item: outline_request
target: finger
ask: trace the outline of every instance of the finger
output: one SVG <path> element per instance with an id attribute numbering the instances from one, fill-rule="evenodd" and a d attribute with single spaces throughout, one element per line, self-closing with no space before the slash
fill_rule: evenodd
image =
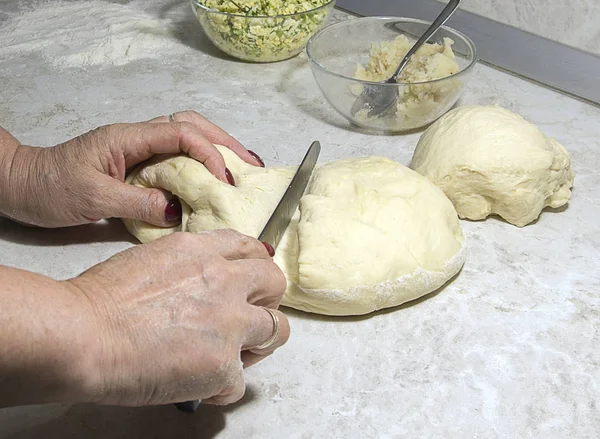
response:
<path id="1" fill-rule="evenodd" d="M 226 166 L 223 157 L 211 141 L 207 139 L 197 127 L 188 122 L 174 122 L 172 123 L 143 123 L 124 125 L 114 125 L 110 127 L 114 130 L 120 130 L 117 136 L 121 141 L 126 168 L 128 168 L 144 161 L 157 154 L 171 154 L 184 153 L 204 164 L 209 171 L 223 182 L 227 183 Z"/>
<path id="2" fill-rule="evenodd" d="M 244 396 L 246 388 L 243 369 L 240 367 L 231 384 L 226 386 L 218 395 L 202 400 L 202 404 L 222 405 L 220 406 L 231 404 L 237 402 Z"/>
<path id="3" fill-rule="evenodd" d="M 98 218 L 109 218 L 113 217 L 140 220 L 161 227 L 173 227 L 181 222 L 182 206 L 177 198 L 163 190 L 142 188 L 121 182 L 108 176 L 102 175 L 99 182 L 104 186 L 98 193 L 107 194 L 105 199 L 101 199 L 97 206 L 99 211 L 95 213 Z"/>
<path id="4" fill-rule="evenodd" d="M 37 225 L 24 222 L 14 219 L 11 217 L 7 215 L 4 215 L 0 214 L 0 219 L 3 218 L 9 219 L 11 221 L 24 227 L 31 228 L 37 228 L 40 226 L 37 226 Z"/>
<path id="5" fill-rule="evenodd" d="M 202 237 L 205 245 L 214 250 L 224 258 L 228 260 L 251 259 L 270 259 L 269 253 L 264 244 L 254 238 L 243 234 L 231 229 L 220 229 L 211 231 L 203 232 L 197 235 Z"/>
<path id="6" fill-rule="evenodd" d="M 252 366 L 263 360 L 268 357 L 272 354 L 272 353 L 273 352 L 262 355 L 256 354 L 250 351 L 245 351 L 241 352 L 241 359 L 244 368 L 247 368 Z"/>
<path id="7" fill-rule="evenodd" d="M 249 304 L 259 306 L 265 306 L 273 309 L 277 309 L 287 286 L 286 278 L 280 268 L 274 263 L 272 259 L 244 259 L 231 262 L 233 272 L 242 274 L 240 278 L 247 290 L 247 300 Z"/>
<path id="8" fill-rule="evenodd" d="M 247 149 L 238 141 L 221 128 L 207 119 L 205 117 L 194 111 L 184 111 L 182 112 L 174 113 L 173 117 L 178 121 L 187 121 L 196 125 L 211 142 L 222 145 L 233 151 L 243 160 L 248 163 L 257 166 L 263 166 L 264 164 L 259 160 L 249 153 Z"/>
<path id="9" fill-rule="evenodd" d="M 0 126 L 0 138 L 3 138 L 5 144 L 12 143 L 15 145 L 21 145 L 21 143 L 11 134 Z"/>
<path id="10" fill-rule="evenodd" d="M 247 163 L 257 166 L 264 166 L 264 163 L 259 158 L 255 157 L 238 141 L 221 128 L 204 117 L 200 114 L 191 110 L 171 114 L 176 122 L 189 122 L 198 128 L 208 140 L 215 144 L 223 145 L 235 153 Z M 153 124 L 159 121 L 169 122 L 169 116 L 162 116 L 152 120 Z"/>
<path id="11" fill-rule="evenodd" d="M 275 323 L 270 312 L 264 308 L 259 306 L 249 305 L 250 309 L 249 313 L 250 317 L 246 332 L 246 339 L 242 347 L 242 351 L 248 351 L 262 357 L 269 355 L 288 341 L 290 334 L 290 326 L 287 318 L 280 310 L 271 310 L 277 318 L 278 324 Z M 275 333 L 277 336 L 268 347 L 261 349 L 256 349 L 261 345 L 272 340 Z M 279 331 L 277 334 L 277 326 L 279 326 Z"/>
<path id="12" fill-rule="evenodd" d="M 162 115 L 148 120 L 145 122 L 150 123 L 165 123 L 170 122 L 169 116 L 167 115 Z"/>
<path id="13" fill-rule="evenodd" d="M 283 338 L 277 341 L 273 348 L 261 351 L 253 350 L 246 350 L 241 352 L 241 359 L 245 368 L 250 367 L 264 359 L 272 354 L 274 350 L 286 343 L 290 335 L 290 327 L 289 322 L 281 312 L 275 311 L 277 314 L 280 321 L 280 333 Z"/>

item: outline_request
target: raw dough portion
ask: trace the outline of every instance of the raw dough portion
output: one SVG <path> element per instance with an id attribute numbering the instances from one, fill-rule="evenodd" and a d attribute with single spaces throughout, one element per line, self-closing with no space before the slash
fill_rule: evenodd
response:
<path id="1" fill-rule="evenodd" d="M 306 311 L 331 315 L 365 314 L 378 309 L 395 306 L 431 292 L 440 287 L 459 271 L 465 260 L 464 241 L 455 210 L 443 193 L 423 177 L 396 162 L 379 157 L 335 161 L 317 169 L 296 214 L 276 252 L 275 261 L 286 274 L 288 285 L 282 304 Z M 161 187 L 181 198 L 185 213 L 181 227 L 165 230 L 138 221 L 124 220 L 128 230 L 144 243 L 176 230 L 196 232 L 221 228 L 233 228 L 252 236 L 258 235 L 292 178 L 294 168 L 259 168 L 246 164 L 229 150 L 218 146 L 237 183 L 235 188 L 218 181 L 200 163 L 183 156 L 159 159 L 132 173 L 126 181 L 142 187 Z"/>
<path id="2" fill-rule="evenodd" d="M 441 188 L 453 203 L 460 217 L 476 220 L 484 219 L 491 214 L 497 214 L 512 224 L 521 227 L 533 222 L 547 206 L 555 208 L 562 206 L 569 200 L 574 179 L 574 174 L 570 166 L 570 158 L 564 147 L 554 139 L 547 137 L 535 126 L 518 115 L 498 106 L 472 106 L 454 109 L 430 126 L 420 138 L 411 162 L 411 167 Z"/>
<path id="3" fill-rule="evenodd" d="M 371 125 L 375 124 L 385 128 L 396 129 L 394 128 L 408 129 L 422 125 L 430 121 L 433 115 L 438 115 L 452 106 L 456 99 L 461 87 L 461 83 L 457 78 L 426 84 L 418 83 L 448 77 L 460 72 L 460 68 L 451 47 L 454 42 L 449 38 L 444 38 L 443 44 L 431 43 L 424 44 L 412 57 L 400 76 L 398 82 L 410 84 L 399 88 L 399 97 L 395 113 L 374 118 L 368 117 L 368 109 L 359 111 L 356 117 Z M 380 82 L 392 76 L 402 59 L 414 44 L 404 35 L 400 35 L 394 40 L 373 44 L 371 48 L 369 61 L 366 66 L 358 65 L 355 70 L 354 78 L 375 82 Z M 357 97 L 364 90 L 360 85 L 352 90 Z"/>
<path id="4" fill-rule="evenodd" d="M 227 148 L 218 146 L 236 182 L 236 187 L 220 182 L 200 163 L 186 156 L 159 157 L 129 174 L 126 181 L 137 186 L 163 188 L 177 196 L 181 200 L 183 214 L 181 225 L 173 228 L 161 228 L 140 221 L 124 220 L 127 229 L 143 243 L 149 242 L 163 236 L 179 231 L 201 232 L 207 230 L 230 228 L 251 236 L 258 235 L 285 191 L 296 170 L 292 167 L 260 168 L 246 164 Z"/>
<path id="5" fill-rule="evenodd" d="M 404 166 L 383 157 L 336 160 L 318 169 L 300 205 L 300 217 L 296 232 L 289 227 L 287 237 L 293 242 L 284 244 L 285 254 L 294 255 L 282 264 L 290 282 L 282 304 L 299 309 L 329 315 L 348 315 L 363 314 L 416 299 L 439 288 L 460 270 L 465 261 L 464 239 L 452 205 L 443 193 L 425 179 Z"/>

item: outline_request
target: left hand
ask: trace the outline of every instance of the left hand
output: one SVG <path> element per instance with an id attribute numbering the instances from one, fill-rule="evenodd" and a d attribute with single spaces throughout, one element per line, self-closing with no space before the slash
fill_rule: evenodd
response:
<path id="1" fill-rule="evenodd" d="M 140 188 L 123 183 L 127 170 L 157 154 L 184 153 L 201 162 L 221 181 L 228 182 L 227 172 L 223 158 L 213 144 L 217 143 L 229 148 L 250 164 L 263 166 L 261 160 L 253 153 L 249 152 L 234 138 L 199 114 L 193 111 L 174 113 L 174 122 L 165 115 L 143 123 L 117 124 L 104 126 L 51 148 L 36 148 L 19 145 L 13 154 L 8 179 L 0 182 L 4 187 L 0 191 L 4 196 L 0 203 L 0 212 L 12 219 L 23 223 L 45 227 L 64 227 L 94 222 L 101 219 L 115 217 L 137 219 L 159 226 L 172 226 L 178 222 L 178 200 L 169 200 L 169 194 L 161 190 Z"/>

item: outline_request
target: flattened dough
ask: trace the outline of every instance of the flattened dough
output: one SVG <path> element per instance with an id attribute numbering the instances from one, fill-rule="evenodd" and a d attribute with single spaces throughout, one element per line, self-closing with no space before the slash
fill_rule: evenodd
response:
<path id="1" fill-rule="evenodd" d="M 434 291 L 445 283 L 459 271 L 464 262 L 463 237 L 453 205 L 440 190 L 419 174 L 391 160 L 381 157 L 336 160 L 317 169 L 296 214 L 276 252 L 275 261 L 286 274 L 288 285 L 282 304 L 306 311 L 330 315 L 356 315 L 398 305 Z M 182 201 L 184 216 L 181 227 L 165 230 L 139 221 L 123 220 L 129 231 L 144 243 L 177 230 L 195 232 L 223 228 L 232 228 L 252 236 L 258 235 L 292 178 L 295 168 L 257 168 L 245 163 L 228 149 L 218 146 L 236 181 L 237 187 L 232 187 L 216 179 L 199 163 L 185 156 L 163 158 L 152 162 L 130 174 L 127 181 L 142 187 L 160 187 L 177 195 Z"/>
<path id="2" fill-rule="evenodd" d="M 543 209 L 548 206 L 555 208 L 563 206 L 569 200 L 574 179 L 569 156 L 564 147 L 554 139 L 548 137 L 535 126 L 518 115 L 498 106 L 466 106 L 452 110 L 429 127 L 420 138 L 411 162 L 411 168 L 423 175 L 443 190 L 453 203 L 460 217 L 476 220 L 484 219 L 491 214 L 497 214 L 513 225 L 522 227 L 537 219 Z"/>

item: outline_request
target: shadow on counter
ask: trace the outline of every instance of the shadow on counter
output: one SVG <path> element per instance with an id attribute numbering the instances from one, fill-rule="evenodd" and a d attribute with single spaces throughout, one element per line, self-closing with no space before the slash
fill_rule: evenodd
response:
<path id="1" fill-rule="evenodd" d="M 52 229 L 25 226 L 0 217 L 0 239 L 10 242 L 27 245 L 46 246 L 63 246 L 77 244 L 86 244 L 100 242 L 129 242 L 133 244 L 138 244 L 137 240 L 127 232 L 122 222 L 117 219 L 103 220 L 96 223 L 78 226 Z"/>
<path id="2" fill-rule="evenodd" d="M 226 428 L 226 415 L 254 399 L 254 392 L 248 388 L 244 397 L 236 403 L 226 407 L 203 405 L 193 414 L 181 413 L 172 404 L 137 408 L 92 405 L 92 404 L 37 406 L 6 409 L 11 412 L 6 427 L 12 434 L 0 434 L 0 438 L 5 439 L 63 438 L 72 437 L 91 439 L 109 438 L 114 439 L 135 439 L 139 438 L 168 439 L 179 437 L 183 438 L 212 439 Z M 47 418 L 44 422 L 31 426 L 41 418 Z"/>

